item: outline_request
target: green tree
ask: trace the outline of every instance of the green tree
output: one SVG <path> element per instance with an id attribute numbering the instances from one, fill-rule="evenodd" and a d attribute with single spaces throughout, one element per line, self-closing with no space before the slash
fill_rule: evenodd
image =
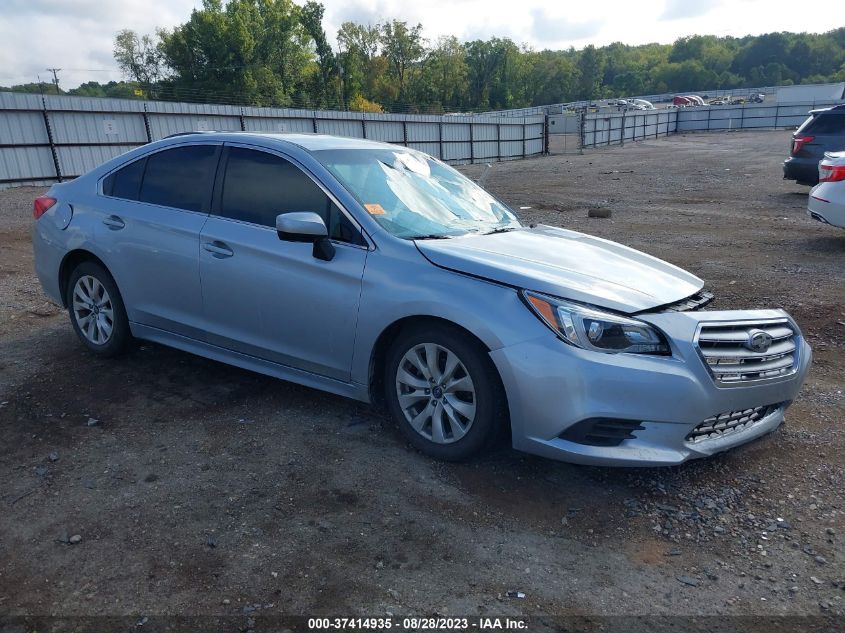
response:
<path id="1" fill-rule="evenodd" d="M 422 26 L 418 24 L 409 28 L 406 22 L 393 20 L 381 25 L 381 43 L 384 56 L 387 60 L 394 78 L 397 84 L 397 98 L 401 103 L 405 99 L 410 68 L 422 59 L 426 51 L 422 37 Z"/>
<path id="2" fill-rule="evenodd" d="M 337 86 L 338 68 L 337 61 L 322 26 L 324 8 L 322 4 L 313 0 L 308 0 L 300 12 L 300 20 L 305 30 L 314 42 L 317 66 L 319 71 L 316 76 L 317 80 L 311 88 L 311 92 L 316 101 L 314 105 L 323 106 L 332 106 L 337 104 Z"/>
<path id="3" fill-rule="evenodd" d="M 487 41 L 476 40 L 465 44 L 471 106 L 477 109 L 510 108 L 520 105 L 523 91 L 523 77 L 518 76 L 522 70 L 519 58 L 522 54 L 518 47 L 509 39 L 493 38 Z"/>
<path id="4" fill-rule="evenodd" d="M 592 45 L 588 45 L 581 52 L 578 58 L 577 67 L 579 73 L 579 77 L 577 85 L 577 98 L 590 100 L 600 96 L 605 64 L 605 59 L 603 51 L 597 49 Z"/>
<path id="5" fill-rule="evenodd" d="M 162 77 L 162 70 L 163 56 L 160 42 L 147 35 L 140 36 L 134 31 L 125 28 L 116 35 L 114 43 L 113 54 L 118 66 L 124 75 L 143 86 L 149 87 L 159 81 Z"/>
<path id="6" fill-rule="evenodd" d="M 430 110 L 454 110 L 463 108 L 467 100 L 466 86 L 468 71 L 464 49 L 456 37 L 441 37 L 421 65 L 420 74 L 414 95 L 415 101 Z"/>
<path id="7" fill-rule="evenodd" d="M 146 90 L 142 85 L 135 81 L 129 82 L 122 81 L 118 82 L 112 81 L 102 84 L 95 81 L 88 81 L 75 88 L 68 90 L 66 94 L 78 96 L 99 97 L 131 99 L 138 99 L 145 98 L 147 94 Z"/>
<path id="8" fill-rule="evenodd" d="M 367 94 L 371 96 L 375 94 L 378 76 L 376 68 L 378 64 L 375 60 L 379 53 L 381 35 L 380 26 L 364 25 L 351 22 L 343 22 L 337 34 L 339 71 L 341 75 L 342 90 L 348 103 L 355 96 Z"/>
<path id="9" fill-rule="evenodd" d="M 528 105 L 538 105 L 560 103 L 565 101 L 575 92 L 575 82 L 577 73 L 575 63 L 569 57 L 558 51 L 545 50 L 540 52 L 529 51 L 525 53 L 525 99 Z"/>
<path id="10" fill-rule="evenodd" d="M 174 75 L 167 87 L 174 98 L 188 98 L 201 101 L 218 101 L 264 105 L 296 105 L 311 96 L 305 91 L 306 69 L 312 54 L 309 48 L 310 38 L 300 22 L 299 8 L 289 0 L 229 0 L 224 8 L 221 0 L 203 0 L 203 7 L 193 11 L 188 22 L 169 31 L 160 31 L 162 53 L 166 64 Z"/>
<path id="11" fill-rule="evenodd" d="M 0 87 L 0 90 L 25 93 L 33 93 L 38 94 L 43 93 L 47 94 L 51 93 L 55 94 L 56 87 L 50 82 L 32 82 L 34 83 L 29 83 L 13 85 L 9 87 Z M 64 91 L 60 89 L 59 93 L 64 95 Z"/>
<path id="12" fill-rule="evenodd" d="M 607 46 L 539 52 L 521 48 L 505 37 L 461 43 L 454 37 L 441 37 L 429 51 L 420 26 L 395 20 L 379 25 L 344 22 L 337 33 L 337 53 L 330 48 L 323 25 L 324 13 L 320 0 L 306 0 L 301 7 L 288 0 L 203 0 L 202 6 L 192 12 L 187 22 L 169 31 L 159 31 L 156 39 L 123 30 L 115 39 L 115 59 L 131 81 L 108 87 L 90 82 L 76 89 L 79 94 L 126 94 L 136 82 L 152 97 L 265 105 L 294 105 L 317 107 L 374 102 L 394 110 L 425 111 L 495 109 L 644 94 L 843 80 L 845 65 L 845 26 L 825 33 L 774 33 L 743 37 L 696 35 L 680 38 L 671 45 L 651 44 L 632 46 L 617 41 Z M 18 86 L 22 90 L 41 91 L 38 84 Z"/>

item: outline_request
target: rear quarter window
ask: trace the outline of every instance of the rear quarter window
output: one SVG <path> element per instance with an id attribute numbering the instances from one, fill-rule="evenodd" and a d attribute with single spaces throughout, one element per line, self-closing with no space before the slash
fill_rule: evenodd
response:
<path id="1" fill-rule="evenodd" d="M 145 157 L 131 163 L 107 176 L 103 183 L 103 195 L 130 200 L 137 200 L 138 198 L 147 158 Z"/>
<path id="2" fill-rule="evenodd" d="M 798 131 L 819 135 L 845 135 L 845 114 L 822 113 L 817 115 L 811 120 L 806 122 Z"/>

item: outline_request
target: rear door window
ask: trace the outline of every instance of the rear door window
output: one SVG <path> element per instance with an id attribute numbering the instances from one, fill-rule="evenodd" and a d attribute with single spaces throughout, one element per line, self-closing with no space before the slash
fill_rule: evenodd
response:
<path id="1" fill-rule="evenodd" d="M 266 152 L 230 146 L 225 166 L 218 215 L 228 218 L 275 228 L 277 215 L 290 212 L 310 211 L 319 214 L 325 222 L 331 239 L 362 245 L 364 243 L 359 231 L 323 190 L 297 166 L 281 157 Z"/>
<path id="2" fill-rule="evenodd" d="M 148 157 L 145 171 L 140 190 L 139 200 L 143 202 L 192 211 L 202 211 L 207 209 L 210 202 L 211 194 L 220 146 L 204 144 L 200 145 L 183 146 L 154 153 Z"/>
<path id="3" fill-rule="evenodd" d="M 137 200 L 138 198 L 147 158 L 145 157 L 137 160 L 107 176 L 103 183 L 103 193 L 108 196 L 130 200 Z"/>

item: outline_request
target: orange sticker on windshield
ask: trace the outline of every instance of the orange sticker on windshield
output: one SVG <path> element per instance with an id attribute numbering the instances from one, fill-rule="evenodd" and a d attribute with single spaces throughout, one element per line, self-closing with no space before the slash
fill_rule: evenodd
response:
<path id="1" fill-rule="evenodd" d="M 372 204 L 365 204 L 365 209 L 372 215 L 383 215 L 387 213 L 380 204 L 374 203 Z"/>

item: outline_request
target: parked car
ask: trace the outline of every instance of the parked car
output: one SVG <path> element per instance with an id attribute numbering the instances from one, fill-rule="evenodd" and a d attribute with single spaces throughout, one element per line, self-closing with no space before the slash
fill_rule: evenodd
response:
<path id="1" fill-rule="evenodd" d="M 845 151 L 845 105 L 839 105 L 828 108 L 809 111 L 809 116 L 793 135 L 790 156 L 783 163 L 784 179 L 794 180 L 799 184 L 815 186 L 819 181 L 819 161 L 823 159 L 825 152 Z"/>
<path id="2" fill-rule="evenodd" d="M 750 95 L 748 99 L 749 102 L 758 103 L 763 103 L 765 100 L 765 94 L 763 93 L 755 93 L 757 94 Z"/>
<path id="3" fill-rule="evenodd" d="M 819 164 L 819 183 L 810 192 L 808 206 L 808 212 L 811 217 L 822 222 L 845 229 L 845 151 L 837 153 L 826 153 L 823 159 Z"/>
<path id="4" fill-rule="evenodd" d="M 672 103 L 673 105 L 679 107 L 685 107 L 693 105 L 693 101 L 685 96 L 674 96 Z"/>
<path id="5" fill-rule="evenodd" d="M 652 110 L 656 109 L 654 105 L 650 102 L 646 100 L 640 99 L 630 99 L 629 103 L 633 109 L 642 110 Z"/>
<path id="6" fill-rule="evenodd" d="M 201 133 L 176 136 L 137 148 L 68 183 L 57 184 L 34 202 L 34 268 L 47 295 L 67 309 L 73 329 L 89 353 L 116 356 L 136 337 L 365 402 L 382 402 L 411 444 L 436 459 L 463 460 L 492 443 L 505 430 L 515 448 L 548 457 L 589 464 L 666 465 L 717 453 L 769 433 L 781 424 L 807 373 L 812 352 L 795 321 L 783 310 L 701 311 L 712 298 L 699 278 L 672 265 L 616 243 L 561 228 L 522 225 L 510 208 L 454 169 L 418 151 L 364 140 L 305 134 Z"/>
<path id="7" fill-rule="evenodd" d="M 728 105 L 729 103 L 728 99 L 724 98 L 717 98 L 710 101 L 709 100 L 709 105 L 714 105 L 719 106 L 724 105 Z"/>

